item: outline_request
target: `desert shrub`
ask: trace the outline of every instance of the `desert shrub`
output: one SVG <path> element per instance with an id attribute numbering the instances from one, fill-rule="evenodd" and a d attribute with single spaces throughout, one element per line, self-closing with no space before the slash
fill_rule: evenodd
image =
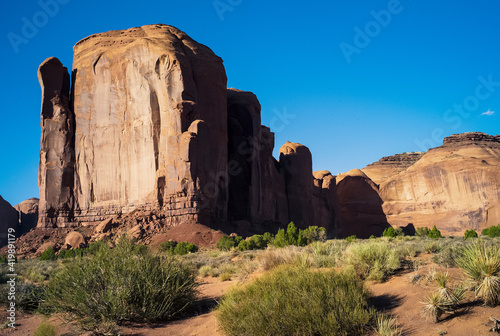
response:
<path id="1" fill-rule="evenodd" d="M 383 232 L 382 236 L 387 237 L 394 237 L 398 236 L 397 232 L 396 231 L 393 227 L 387 227 Z"/>
<path id="2" fill-rule="evenodd" d="M 346 240 L 348 243 L 352 243 L 352 242 L 356 241 L 357 237 L 356 235 L 352 235 L 348 237 L 347 236 Z"/>
<path id="3" fill-rule="evenodd" d="M 373 310 L 368 303 L 369 293 L 362 281 L 347 273 L 338 274 L 333 271 L 318 272 L 293 266 L 281 266 L 266 274 L 254 282 L 242 288 L 232 289 L 221 301 L 216 312 L 217 318 L 224 333 L 229 336 L 236 335 L 260 336 L 275 335 L 302 335 L 306 336 L 321 335 L 361 335 L 374 316 Z"/>
<path id="4" fill-rule="evenodd" d="M 225 273 L 221 273 L 219 276 L 220 281 L 224 282 L 226 281 L 230 281 L 232 277 L 231 273 L 223 272 Z"/>
<path id="5" fill-rule="evenodd" d="M 310 244 L 317 241 L 321 242 L 325 242 L 327 239 L 326 229 L 324 227 L 312 226 L 311 226 L 306 229 L 302 231 L 302 237 L 306 240 L 306 244 Z"/>
<path id="6" fill-rule="evenodd" d="M 127 321 L 145 322 L 160 320 L 169 320 L 179 315 L 194 301 L 196 286 L 194 271 L 189 267 L 170 256 L 153 255 L 148 251 L 141 254 L 134 253 L 135 246 L 131 240 L 122 238 L 113 249 L 103 245 L 93 256 L 85 258 L 78 258 L 69 263 L 63 265 L 51 275 L 46 291 L 47 295 L 46 307 L 55 312 L 61 313 L 70 321 L 75 321 L 85 330 L 96 330 L 109 329 L 111 324 Z"/>
<path id="7" fill-rule="evenodd" d="M 241 236 L 232 237 L 234 236 L 222 236 L 216 244 L 216 246 L 219 250 L 224 251 L 228 251 L 234 247 L 237 247 L 242 240 Z"/>
<path id="8" fill-rule="evenodd" d="M 179 242 L 175 247 L 173 252 L 174 252 L 175 255 L 184 255 L 190 253 L 194 253 L 198 251 L 198 246 L 195 245 L 191 243 L 183 242 Z"/>
<path id="9" fill-rule="evenodd" d="M 496 245 L 487 245 L 480 241 L 469 245 L 464 248 L 463 255 L 457 258 L 457 263 L 471 279 L 477 283 L 476 291 L 476 295 L 482 299 L 486 305 L 495 306 L 500 302 L 500 246 Z"/>
<path id="10" fill-rule="evenodd" d="M 77 249 L 61 250 L 58 255 L 58 258 L 64 259 L 66 258 L 70 258 L 81 257 L 85 255 L 87 250 L 79 248 Z"/>
<path id="11" fill-rule="evenodd" d="M 161 243 L 158 247 L 158 252 L 166 252 L 171 255 L 184 255 L 189 253 L 193 253 L 197 252 L 199 248 L 195 245 L 191 243 L 183 242 L 170 241 L 166 241 Z M 137 246 L 142 246 L 146 247 L 146 249 L 141 249 L 139 254 L 146 253 L 147 246 L 143 245 L 136 245 L 136 252 L 137 250 Z"/>
<path id="12" fill-rule="evenodd" d="M 345 265 L 353 267 L 355 273 L 363 279 L 381 281 L 400 267 L 400 260 L 397 252 L 393 249 L 389 248 L 388 244 L 381 242 L 369 242 L 363 243 L 351 244 L 346 250 L 342 258 Z"/>
<path id="13" fill-rule="evenodd" d="M 165 241 L 159 244 L 158 249 L 159 252 L 166 252 L 170 254 L 174 254 L 174 250 L 177 244 L 177 242 L 172 240 L 168 241 Z"/>
<path id="14" fill-rule="evenodd" d="M 26 311 L 34 312 L 38 309 L 40 305 L 45 299 L 44 289 L 40 286 L 35 285 L 30 283 L 22 283 L 20 278 L 18 278 L 15 286 L 16 292 L 15 299 L 16 309 L 21 312 Z M 8 284 L 0 285 L 0 304 L 8 305 L 10 301 L 8 299 L 10 287 Z"/>
<path id="15" fill-rule="evenodd" d="M 56 260 L 57 258 L 57 257 L 53 248 L 49 246 L 50 247 L 47 247 L 45 251 L 41 254 L 40 259 L 41 260 L 43 261 L 48 260 Z"/>
<path id="16" fill-rule="evenodd" d="M 335 267 L 340 257 L 347 246 L 347 242 L 344 240 L 329 240 L 323 243 L 319 241 L 314 242 L 307 247 L 310 249 L 314 265 L 317 267 Z"/>
<path id="17" fill-rule="evenodd" d="M 429 235 L 430 229 L 426 227 L 417 227 L 416 230 L 416 235 L 422 237 L 428 237 Z"/>
<path id="18" fill-rule="evenodd" d="M 95 254 L 103 247 L 105 247 L 109 245 L 105 242 L 101 240 L 97 240 L 89 244 L 85 250 L 86 254 L 90 255 L 94 255 Z"/>
<path id="19" fill-rule="evenodd" d="M 477 232 L 475 230 L 471 229 L 472 230 L 466 230 L 464 234 L 464 238 L 465 240 L 469 238 L 477 238 L 478 236 Z"/>
<path id="20" fill-rule="evenodd" d="M 457 267 L 457 258 L 461 257 L 464 249 L 462 245 L 457 243 L 449 244 L 439 248 L 438 250 L 439 252 L 433 256 L 432 260 L 437 264 L 444 267 Z"/>
<path id="21" fill-rule="evenodd" d="M 425 251 L 428 253 L 437 253 L 441 251 L 442 250 L 442 246 L 439 242 L 435 241 L 429 241 L 424 244 Z"/>
<path id="22" fill-rule="evenodd" d="M 442 236 L 440 230 L 439 231 L 435 225 L 429 232 L 428 235 L 429 238 L 437 239 L 438 238 L 442 238 Z"/>
<path id="23" fill-rule="evenodd" d="M 482 230 L 481 234 L 485 236 L 487 236 L 491 238 L 500 237 L 500 223 L 499 225 L 490 227 Z"/>
<path id="24" fill-rule="evenodd" d="M 1 255 L 0 256 L 0 264 L 4 264 L 7 263 L 7 255 L 5 254 Z"/>
<path id="25" fill-rule="evenodd" d="M 53 325 L 46 321 L 43 321 L 34 332 L 33 335 L 34 336 L 55 336 L 55 329 Z"/>

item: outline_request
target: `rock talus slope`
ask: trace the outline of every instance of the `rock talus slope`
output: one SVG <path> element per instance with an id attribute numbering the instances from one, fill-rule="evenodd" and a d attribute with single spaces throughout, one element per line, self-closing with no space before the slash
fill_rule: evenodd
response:
<path id="1" fill-rule="evenodd" d="M 459 234 L 468 229 L 472 228 L 478 230 L 500 223 L 500 136 L 493 136 L 477 132 L 458 134 L 445 138 L 442 146 L 431 149 L 419 160 L 406 170 L 390 178 L 380 186 L 380 195 L 384 202 L 383 207 L 390 224 L 397 226 L 413 223 L 416 227 L 423 226 L 431 227 L 435 225 L 441 230 L 448 234 Z"/>

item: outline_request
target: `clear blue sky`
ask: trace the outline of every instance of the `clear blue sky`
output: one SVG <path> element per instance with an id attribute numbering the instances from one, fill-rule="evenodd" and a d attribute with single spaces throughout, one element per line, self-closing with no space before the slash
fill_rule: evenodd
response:
<path id="1" fill-rule="evenodd" d="M 306 144 L 313 154 L 314 170 L 326 169 L 335 174 L 355 168 L 361 168 L 383 156 L 424 149 L 439 145 L 443 137 L 455 133 L 477 130 L 498 135 L 500 108 L 500 49 L 498 40 L 500 4 L 495 1 L 449 1 L 414 0 L 388 1 L 344 0 L 314 1 L 272 0 L 182 0 L 175 1 L 59 0 L 59 8 L 41 6 L 52 1 L 32 1 L 20 0 L 3 2 L 1 14 L 1 55 L 0 194 L 14 205 L 29 197 L 38 197 L 37 176 L 40 134 L 40 89 L 36 75 L 38 65 L 47 57 L 56 56 L 70 69 L 72 62 L 72 47 L 78 40 L 95 33 L 156 23 L 173 24 L 199 42 L 207 45 L 224 60 L 229 86 L 254 92 L 262 103 L 262 121 L 276 132 L 276 152 L 286 140 Z M 453 110 L 454 104 L 465 104 L 467 109 Z M 37 23 L 36 32 L 23 27 Z"/>

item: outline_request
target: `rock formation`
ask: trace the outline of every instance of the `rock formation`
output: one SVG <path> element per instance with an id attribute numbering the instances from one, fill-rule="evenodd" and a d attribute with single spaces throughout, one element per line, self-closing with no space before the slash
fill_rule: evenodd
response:
<path id="1" fill-rule="evenodd" d="M 379 194 L 378 186 L 364 173 L 358 169 L 354 169 L 346 173 L 337 175 L 337 191 L 340 208 L 340 214 L 341 228 L 340 236 L 345 237 L 355 235 L 359 238 L 367 238 L 373 235 L 380 236 L 385 228 L 389 227 L 387 220 L 382 207 L 383 202 Z"/>
<path id="2" fill-rule="evenodd" d="M 421 159 L 404 171 L 392 177 L 380 185 L 380 195 L 384 202 L 383 206 L 389 222 L 394 226 L 403 226 L 412 222 L 416 227 L 426 226 L 431 227 L 435 225 L 446 234 L 460 234 L 467 229 L 472 228 L 478 230 L 500 223 L 500 136 L 493 136 L 477 132 L 452 135 L 444 139 L 443 145 L 429 150 Z"/>
<path id="3" fill-rule="evenodd" d="M 269 128 L 261 125 L 260 104 L 253 93 L 226 88 L 227 81 L 222 60 L 207 47 L 196 42 L 176 28 L 165 25 L 152 25 L 120 31 L 114 31 L 93 35 L 78 42 L 74 48 L 71 96 L 67 71 L 56 58 L 47 59 L 40 67 L 39 75 L 42 91 L 42 132 L 39 181 L 41 197 L 39 227 L 68 227 L 98 225 L 113 216 L 113 225 L 127 222 L 128 230 L 142 239 L 147 233 L 183 224 L 204 225 L 211 228 L 246 234 L 274 231 L 293 220 L 301 227 L 312 225 L 326 226 L 331 233 L 338 229 L 338 207 L 335 178 L 327 172 L 317 173 L 313 179 L 310 151 L 303 145 L 287 143 L 280 152 L 280 162 L 273 158 L 274 135 Z"/>
<path id="4" fill-rule="evenodd" d="M 361 170 L 374 182 L 379 185 L 391 177 L 405 170 L 411 166 L 421 158 L 425 153 L 423 152 L 415 152 L 409 153 L 398 154 L 391 156 L 384 157 L 378 161 L 369 165 Z"/>
<path id="5" fill-rule="evenodd" d="M 67 70 L 58 59 L 51 57 L 44 61 L 38 69 L 38 77 L 42 90 L 41 124 L 42 130 L 39 170 L 40 208 L 40 225 L 46 227 L 54 227 L 58 225 L 64 225 L 73 215 L 74 205 L 74 165 L 75 161 L 74 150 L 74 115 L 69 106 L 70 77 Z"/>
<path id="6" fill-rule="evenodd" d="M 16 236 L 17 234 L 18 227 L 19 221 L 19 214 L 17 210 L 12 207 L 10 203 L 5 200 L 0 195 L 0 247 L 1 247 L 7 244 L 8 236 L 8 229 L 13 227 L 16 231 Z"/>
<path id="7" fill-rule="evenodd" d="M 39 208 L 39 198 L 32 198 L 19 203 L 13 207 L 20 213 L 20 222 L 19 229 L 21 234 L 27 233 L 29 231 L 37 225 Z"/>

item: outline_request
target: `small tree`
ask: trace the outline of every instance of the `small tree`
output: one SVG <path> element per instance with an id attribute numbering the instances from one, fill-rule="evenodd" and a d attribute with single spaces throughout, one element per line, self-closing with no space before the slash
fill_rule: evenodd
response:
<path id="1" fill-rule="evenodd" d="M 288 244 L 286 245 L 298 245 L 299 231 L 296 227 L 293 221 L 289 223 L 289 224 L 286 231 L 286 239 Z"/>
<path id="2" fill-rule="evenodd" d="M 280 247 L 284 247 L 288 245 L 288 243 L 285 231 L 284 229 L 279 229 L 274 239 L 274 246 L 280 248 Z"/>
<path id="3" fill-rule="evenodd" d="M 397 235 L 397 233 L 395 229 L 391 226 L 391 227 L 386 228 L 383 232 L 382 236 L 387 237 L 396 237 Z"/>
<path id="4" fill-rule="evenodd" d="M 223 251 L 228 251 L 232 248 L 238 245 L 242 239 L 240 239 L 243 237 L 237 236 L 238 237 L 222 236 L 224 237 L 220 238 L 216 245 L 217 248 Z M 239 239 L 237 241 L 236 243 L 236 238 L 241 238 Z"/>
<path id="5" fill-rule="evenodd" d="M 40 259 L 41 260 L 56 260 L 57 258 L 57 257 L 53 248 L 49 246 L 50 247 L 47 247 L 45 251 L 41 254 Z"/>
<path id="6" fill-rule="evenodd" d="M 434 226 L 429 232 L 428 237 L 431 238 L 437 239 L 438 238 L 442 238 L 442 235 L 440 231 Z"/>
<path id="7" fill-rule="evenodd" d="M 419 236 L 424 237 L 428 237 L 429 235 L 430 229 L 426 227 L 419 227 L 417 228 L 416 229 L 416 235 Z"/>
<path id="8" fill-rule="evenodd" d="M 472 230 L 466 230 L 464 236 L 464 238 L 465 240 L 469 238 L 477 238 L 478 236 L 477 232 L 475 230 L 471 229 Z"/>

